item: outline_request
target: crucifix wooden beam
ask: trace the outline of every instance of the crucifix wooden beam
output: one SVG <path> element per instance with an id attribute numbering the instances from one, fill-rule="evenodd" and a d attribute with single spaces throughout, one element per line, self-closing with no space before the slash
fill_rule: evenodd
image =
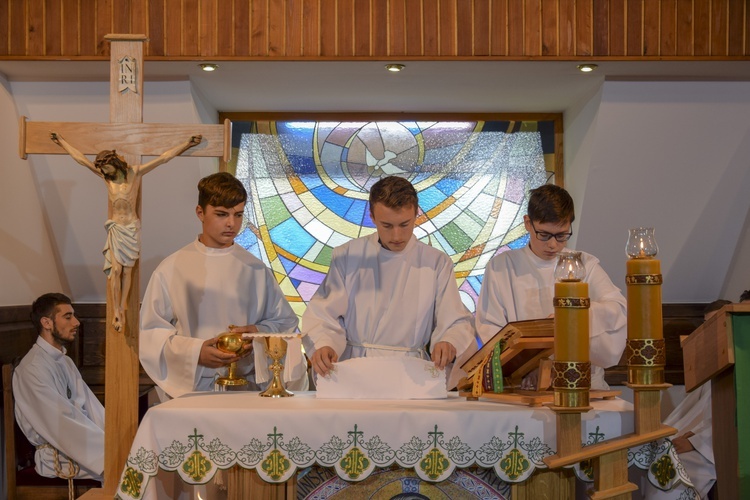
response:
<path id="1" fill-rule="evenodd" d="M 111 42 L 110 69 L 110 123 L 30 122 L 21 117 L 19 153 L 24 160 L 28 154 L 69 154 L 79 163 L 87 167 L 106 181 L 109 193 L 107 226 L 118 226 L 118 217 L 125 217 L 135 233 L 137 228 L 137 254 L 127 262 L 119 262 L 116 251 L 112 253 L 115 268 L 128 274 L 128 281 L 113 282 L 113 274 L 108 274 L 107 301 L 105 381 L 105 460 L 103 493 L 111 498 L 114 494 L 137 430 L 139 375 L 138 341 L 140 222 L 140 177 L 157 166 L 180 154 L 189 156 L 220 157 L 226 162 L 230 156 L 231 125 L 227 119 L 223 125 L 142 123 L 143 93 L 143 44 L 146 35 L 108 35 L 104 38 Z M 116 150 L 116 155 L 127 164 L 121 173 L 111 173 L 113 160 L 94 163 L 83 155 L 94 155 L 107 150 Z M 141 166 L 143 156 L 157 156 L 156 160 Z M 127 299 L 122 309 L 116 296 L 118 291 Z M 122 215 L 123 205 L 131 211 L 130 217 Z"/>

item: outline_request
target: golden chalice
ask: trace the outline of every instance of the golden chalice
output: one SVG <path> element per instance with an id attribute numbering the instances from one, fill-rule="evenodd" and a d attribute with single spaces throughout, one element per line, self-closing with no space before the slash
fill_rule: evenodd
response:
<path id="1" fill-rule="evenodd" d="M 220 335 L 217 342 L 216 347 L 223 352 L 236 354 L 242 351 L 246 344 L 242 337 L 242 333 L 235 333 L 227 332 Z M 227 376 L 218 378 L 216 384 L 223 386 L 242 386 L 248 383 L 246 379 L 236 376 L 236 362 L 232 362 L 229 366 Z"/>
<path id="2" fill-rule="evenodd" d="M 273 359 L 273 364 L 269 367 L 273 374 L 273 378 L 268 388 L 264 391 L 260 393 L 260 396 L 267 397 L 290 397 L 295 395 L 286 390 L 283 385 L 282 379 L 280 375 L 284 365 L 279 362 L 286 356 L 287 346 L 287 342 L 279 336 L 270 336 L 264 338 L 266 354 Z"/>

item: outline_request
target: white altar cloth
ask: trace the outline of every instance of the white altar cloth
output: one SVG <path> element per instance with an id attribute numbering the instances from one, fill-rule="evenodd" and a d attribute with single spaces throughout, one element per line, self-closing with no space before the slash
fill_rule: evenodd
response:
<path id="1" fill-rule="evenodd" d="M 453 393 L 445 400 L 358 400 L 316 399 L 314 392 L 297 393 L 293 398 L 262 398 L 255 392 L 190 393 L 149 409 L 137 431 L 117 492 L 120 497 L 130 499 L 153 498 L 153 478 L 159 469 L 177 472 L 185 483 L 203 484 L 211 480 L 219 469 L 228 469 L 236 464 L 247 469 L 255 469 L 261 478 L 269 482 L 284 482 L 300 469 L 315 464 L 334 468 L 341 479 L 355 482 L 367 478 L 375 468 L 394 464 L 413 469 L 420 478 L 434 482 L 445 480 L 455 469 L 476 465 L 492 469 L 506 482 L 523 482 L 538 468 L 546 468 L 542 458 L 555 453 L 556 417 L 551 410 L 481 401 L 467 401 Z M 607 401 L 592 401 L 593 410 L 582 415 L 582 444 L 590 444 L 633 432 L 632 404 L 616 399 Z M 578 475 L 585 478 L 587 471 L 576 466 Z"/>

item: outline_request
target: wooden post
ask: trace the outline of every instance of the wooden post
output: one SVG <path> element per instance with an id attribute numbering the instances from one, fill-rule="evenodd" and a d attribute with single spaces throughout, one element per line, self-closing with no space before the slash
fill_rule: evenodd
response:
<path id="1" fill-rule="evenodd" d="M 128 35 L 106 35 L 111 44 L 110 69 L 110 123 L 31 122 L 21 119 L 19 135 L 19 152 L 23 159 L 29 154 L 68 154 L 65 150 L 50 139 L 50 131 L 58 132 L 73 146 L 84 155 L 96 154 L 103 150 L 115 149 L 128 165 L 140 165 L 143 156 L 158 156 L 195 135 L 202 135 L 201 143 L 185 152 L 187 156 L 222 157 L 225 162 L 229 160 L 231 133 L 228 119 L 223 125 L 142 124 L 143 92 L 143 43 L 146 39 L 145 35 Z M 105 444 L 104 487 L 101 493 L 111 498 L 115 492 L 137 429 L 139 372 L 138 340 L 139 308 L 139 261 L 133 267 L 125 316 L 125 330 L 118 333 L 112 325 L 116 306 L 113 300 L 111 287 L 107 285 L 107 303 L 105 381 Z M 138 190 L 136 213 L 140 220 L 141 196 Z M 108 207 L 108 216 L 112 215 L 113 209 L 111 201 Z M 133 188 L 140 190 L 140 178 Z M 92 496 L 99 494 L 92 491 Z"/>

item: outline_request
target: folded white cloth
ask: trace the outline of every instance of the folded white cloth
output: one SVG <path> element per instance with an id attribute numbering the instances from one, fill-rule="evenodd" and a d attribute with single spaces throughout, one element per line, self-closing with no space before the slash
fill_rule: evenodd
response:
<path id="1" fill-rule="evenodd" d="M 399 356 L 388 357 L 371 357 L 355 358 L 334 364 L 334 370 L 326 377 L 318 377 L 316 398 L 329 399 L 447 399 L 446 378 L 445 370 L 438 370 L 431 361 L 413 357 Z"/>
<path id="2" fill-rule="evenodd" d="M 253 352 L 254 358 L 256 383 L 261 384 L 270 380 L 271 376 L 269 369 L 270 358 L 266 355 L 265 342 L 265 337 L 278 336 L 284 338 L 287 343 L 287 350 L 285 358 L 280 361 L 284 366 L 283 379 L 285 383 L 300 379 L 307 370 L 307 364 L 301 350 L 301 336 L 297 333 L 281 333 L 259 332 L 257 333 L 247 333 L 242 335 L 243 339 L 252 339 L 253 343 Z"/>

